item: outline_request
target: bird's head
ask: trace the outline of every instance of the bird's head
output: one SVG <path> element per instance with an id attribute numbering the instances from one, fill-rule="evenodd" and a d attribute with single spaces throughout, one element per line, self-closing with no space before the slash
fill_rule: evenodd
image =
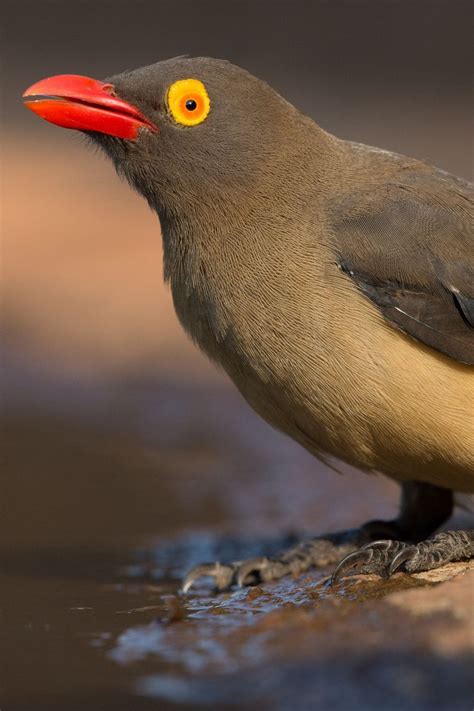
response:
<path id="1" fill-rule="evenodd" d="M 105 150 L 117 168 L 163 217 L 171 218 L 181 210 L 196 211 L 202 203 L 208 208 L 215 203 L 224 203 L 227 198 L 265 192 L 265 175 L 275 174 L 281 166 L 288 166 L 287 155 L 288 138 L 300 114 L 264 82 L 226 61 L 207 58 L 180 57 L 117 75 L 102 81 L 74 75 L 59 75 L 37 82 L 23 94 L 26 106 L 43 118 L 55 124 L 85 132 Z M 276 186 L 274 178 L 268 185 Z"/>

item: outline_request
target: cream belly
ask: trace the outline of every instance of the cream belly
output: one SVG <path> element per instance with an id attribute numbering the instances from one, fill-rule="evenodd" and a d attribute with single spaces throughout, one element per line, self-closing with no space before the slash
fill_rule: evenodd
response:
<path id="1" fill-rule="evenodd" d="M 394 330 L 388 325 L 381 323 L 379 357 L 384 359 L 384 366 L 380 370 L 380 385 L 386 405 L 382 416 L 378 418 L 376 408 L 372 413 L 379 463 L 376 468 L 398 479 L 415 479 L 458 491 L 474 492 L 474 373 L 472 367 L 460 364 Z"/>
<path id="2" fill-rule="evenodd" d="M 474 374 L 472 368 L 458 363 L 415 341 L 387 324 L 372 305 L 349 284 L 343 286 L 351 292 L 341 296 L 346 307 L 337 312 L 338 329 L 331 328 L 331 314 L 324 327 L 319 309 L 317 329 L 326 339 L 312 342 L 309 327 L 304 338 L 301 333 L 286 332 L 282 343 L 276 337 L 271 343 L 259 341 L 259 352 L 237 360 L 240 366 L 235 368 L 236 358 L 219 358 L 243 395 L 257 412 L 275 427 L 283 431 L 321 458 L 328 454 L 365 470 L 381 472 L 395 479 L 423 481 L 460 492 L 474 492 Z M 275 358 L 275 352 L 284 352 L 284 359 Z"/>

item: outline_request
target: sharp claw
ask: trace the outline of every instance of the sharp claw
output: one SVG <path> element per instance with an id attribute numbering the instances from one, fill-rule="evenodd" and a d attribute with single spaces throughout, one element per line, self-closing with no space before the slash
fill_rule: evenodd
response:
<path id="1" fill-rule="evenodd" d="M 336 567 L 331 577 L 331 586 L 337 584 L 347 571 L 352 568 L 361 563 L 366 564 L 373 558 L 373 554 L 369 547 L 368 548 L 355 551 L 349 554 L 342 559 Z"/>
<path id="2" fill-rule="evenodd" d="M 197 565 L 189 571 L 184 580 L 181 588 L 183 593 L 186 594 L 191 588 L 195 581 L 202 577 L 211 577 L 215 579 L 216 586 L 219 591 L 229 588 L 232 582 L 234 570 L 231 566 L 221 564 L 217 562 L 218 563 L 205 564 Z"/>
<path id="3" fill-rule="evenodd" d="M 195 581 L 201 577 L 212 576 L 213 574 L 213 569 L 215 568 L 215 564 L 205 564 L 201 565 L 198 565 L 194 567 L 188 572 L 183 581 L 181 590 L 185 594 L 190 590 Z"/>
<path id="4" fill-rule="evenodd" d="M 406 562 L 410 559 L 413 558 L 416 551 L 416 547 L 411 546 L 401 550 L 393 559 L 390 564 L 387 570 L 387 577 L 390 577 L 395 572 Z"/>
<path id="5" fill-rule="evenodd" d="M 253 573 L 258 574 L 262 569 L 268 565 L 269 559 L 265 557 L 261 557 L 250 560 L 242 564 L 238 570 L 236 578 L 236 582 L 239 587 L 243 587 L 251 581 L 246 581 L 247 577 Z"/>

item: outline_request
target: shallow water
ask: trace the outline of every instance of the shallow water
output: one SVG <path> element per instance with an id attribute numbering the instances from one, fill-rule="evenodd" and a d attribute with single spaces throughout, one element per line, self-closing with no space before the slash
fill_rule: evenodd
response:
<path id="1" fill-rule="evenodd" d="M 384 601 L 388 593 L 424 584 L 405 575 L 391 580 L 351 578 L 332 591 L 327 584 L 328 569 L 272 584 L 215 595 L 206 580 L 185 597 L 179 592 L 179 579 L 190 566 L 203 561 L 236 559 L 277 550 L 300 532 L 322 532 L 356 525 L 369 517 L 394 515 L 397 492 L 391 482 L 349 471 L 342 477 L 322 467 L 293 443 L 274 432 L 250 413 L 238 395 L 224 388 L 153 382 L 106 385 L 37 380 L 22 372 L 23 396 L 12 398 L 4 417 L 5 457 L 0 556 L 2 710 L 137 711 L 152 709 L 363 709 L 462 709 L 471 691 L 467 654 L 443 660 L 429 651 L 429 624 L 414 626 Z M 9 387 L 13 392 L 16 375 L 12 373 Z"/>

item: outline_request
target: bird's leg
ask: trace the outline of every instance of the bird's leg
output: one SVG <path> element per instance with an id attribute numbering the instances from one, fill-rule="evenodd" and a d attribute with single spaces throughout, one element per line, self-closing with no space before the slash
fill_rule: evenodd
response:
<path id="1" fill-rule="evenodd" d="M 378 541 L 372 535 L 372 541 L 364 545 L 358 550 L 347 555 L 337 566 L 332 576 L 332 584 L 336 583 L 343 577 L 349 574 L 377 574 L 387 578 L 398 570 L 409 572 L 419 572 L 437 568 L 447 563 L 474 557 L 474 529 L 462 531 L 452 531 L 440 533 L 431 539 L 427 539 L 451 514 L 453 506 L 452 491 L 415 481 L 403 484 L 402 491 L 401 510 L 399 518 L 391 523 L 393 535 L 380 535 Z M 380 522 L 373 522 L 365 525 L 375 533 Z"/>
<path id="2" fill-rule="evenodd" d="M 188 574 L 183 583 L 183 591 L 188 591 L 197 579 L 208 576 L 214 578 L 218 591 L 227 590 L 234 585 L 243 586 L 279 579 L 288 574 L 297 575 L 312 567 L 323 567 L 340 561 L 333 576 L 333 581 L 337 582 L 347 571 L 357 566 L 357 572 L 368 573 L 390 574 L 403 565 L 410 572 L 439 566 L 451 560 L 457 560 L 472 555 L 473 535 L 468 532 L 454 532 L 441 534 L 431 541 L 423 541 L 451 515 L 453 504 L 451 491 L 423 483 L 409 482 L 402 485 L 401 509 L 399 517 L 392 521 L 372 521 L 358 529 L 303 541 L 277 557 L 263 557 L 223 564 L 213 563 L 196 566 Z"/>

